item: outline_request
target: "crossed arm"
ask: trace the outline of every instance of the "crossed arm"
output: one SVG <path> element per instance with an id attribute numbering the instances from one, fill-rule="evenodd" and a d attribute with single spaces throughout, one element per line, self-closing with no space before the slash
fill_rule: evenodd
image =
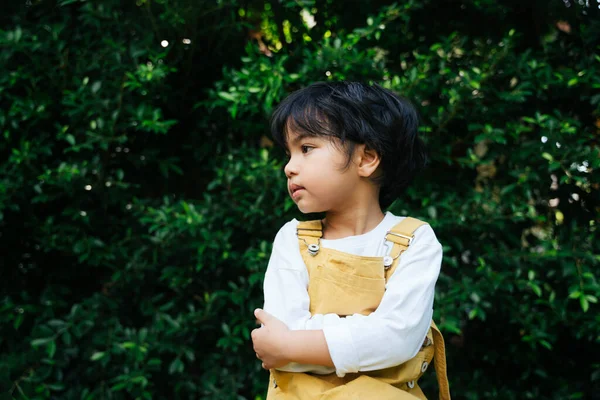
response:
<path id="1" fill-rule="evenodd" d="M 257 308 L 254 315 L 263 326 L 252 331 L 252 339 L 257 357 L 263 361 L 262 366 L 266 369 L 278 368 L 293 362 L 304 364 L 319 365 L 333 367 L 334 365 L 322 330 L 302 330 L 292 331 L 280 320 L 263 310 Z"/>

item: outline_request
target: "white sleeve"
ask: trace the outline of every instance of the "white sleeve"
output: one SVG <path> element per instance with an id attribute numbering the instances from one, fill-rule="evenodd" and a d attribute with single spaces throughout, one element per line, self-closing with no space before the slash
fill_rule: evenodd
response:
<path id="1" fill-rule="evenodd" d="M 324 324 L 323 330 L 337 374 L 341 377 L 348 373 L 377 370 L 398 365 L 413 358 L 419 350 L 427 333 L 432 316 L 435 284 L 439 274 L 442 257 L 442 248 L 438 241 L 433 243 L 413 245 L 403 253 L 395 271 L 386 284 L 386 291 L 378 308 L 368 316 L 357 314 L 338 320 L 336 324 Z"/>
<path id="2" fill-rule="evenodd" d="M 293 220 L 282 227 L 276 236 L 264 280 L 264 295 L 265 299 L 264 310 L 282 321 L 292 330 L 318 330 L 323 328 L 325 322 L 333 324 L 340 320 L 340 316 L 333 314 L 311 316 L 309 309 L 310 301 L 307 288 L 309 279 L 307 270 L 299 251 L 296 230 L 297 223 Z M 335 368 L 325 366 L 291 363 L 278 370 L 293 372 L 311 372 L 323 374 L 335 373 Z"/>

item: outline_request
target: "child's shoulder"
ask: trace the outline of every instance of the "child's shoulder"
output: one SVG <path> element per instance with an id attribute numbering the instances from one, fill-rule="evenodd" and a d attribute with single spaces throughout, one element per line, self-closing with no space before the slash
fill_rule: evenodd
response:
<path id="1" fill-rule="evenodd" d="M 275 242 L 282 242 L 286 243 L 292 241 L 296 241 L 297 239 L 296 233 L 299 221 L 295 218 L 285 223 L 281 228 L 280 228 L 275 237 Z"/>

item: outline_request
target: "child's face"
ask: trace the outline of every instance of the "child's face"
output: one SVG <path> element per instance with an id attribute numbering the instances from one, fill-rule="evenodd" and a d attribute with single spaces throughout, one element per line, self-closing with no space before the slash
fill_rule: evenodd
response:
<path id="1" fill-rule="evenodd" d="M 285 167 L 285 173 L 288 180 L 288 192 L 302 213 L 341 211 L 354 203 L 356 185 L 360 179 L 355 162 L 351 162 L 346 169 L 347 157 L 339 143 L 332 142 L 329 138 L 304 136 L 290 131 L 287 142 L 290 159 Z"/>

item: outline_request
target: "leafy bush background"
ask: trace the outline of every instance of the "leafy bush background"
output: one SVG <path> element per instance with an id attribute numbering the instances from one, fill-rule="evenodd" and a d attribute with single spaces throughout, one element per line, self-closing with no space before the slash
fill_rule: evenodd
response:
<path id="1" fill-rule="evenodd" d="M 596 1 L 429 1 L 235 0 L 201 1 L 32 0 L 6 3 L 0 18 L 0 239 L 2 254 L 0 305 L 0 394 L 14 399 L 127 399 L 132 398 L 263 399 L 266 378 L 251 350 L 248 333 L 254 326 L 253 309 L 262 304 L 261 284 L 274 235 L 283 222 L 298 215 L 285 191 L 281 153 L 268 138 L 268 115 L 285 94 L 317 80 L 365 80 L 378 82 L 413 100 L 421 112 L 423 133 L 432 154 L 432 166 L 391 211 L 429 220 L 445 248 L 444 267 L 437 289 L 435 317 L 446 336 L 450 379 L 455 399 L 561 399 L 594 398 L 600 388 L 598 295 L 599 224 L 600 15 Z M 434 373 L 425 378 L 425 391 L 435 397 Z"/>

